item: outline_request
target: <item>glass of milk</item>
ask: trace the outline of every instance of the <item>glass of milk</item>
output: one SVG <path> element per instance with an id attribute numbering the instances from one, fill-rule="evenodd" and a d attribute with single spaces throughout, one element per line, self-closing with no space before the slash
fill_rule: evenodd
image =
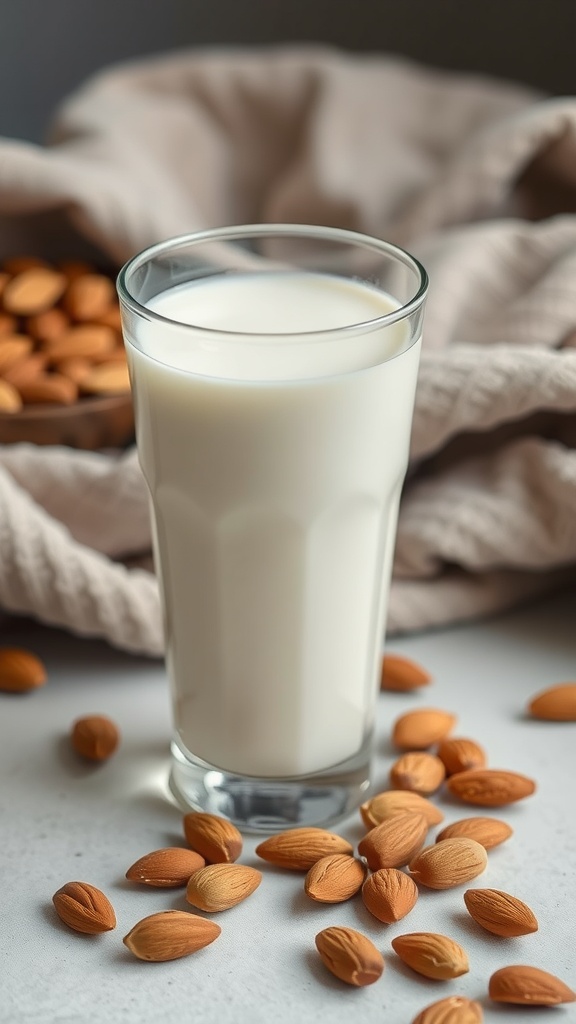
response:
<path id="1" fill-rule="evenodd" d="M 399 500 L 407 465 L 427 277 L 413 256 L 387 242 L 345 230 L 312 226 L 256 225 L 206 231 L 160 243 L 135 256 L 121 271 L 118 284 L 134 400 L 138 454 L 151 496 L 155 560 L 163 608 L 167 667 L 172 694 L 175 727 L 170 786 L 180 806 L 225 815 L 246 831 L 268 832 L 293 826 L 329 824 L 356 808 L 368 788 L 380 665 Z"/>

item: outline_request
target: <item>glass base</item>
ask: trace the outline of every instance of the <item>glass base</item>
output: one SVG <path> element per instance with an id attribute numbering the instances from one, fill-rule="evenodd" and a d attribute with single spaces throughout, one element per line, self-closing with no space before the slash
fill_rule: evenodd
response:
<path id="1" fill-rule="evenodd" d="M 370 766 L 372 739 L 370 735 L 360 751 L 352 758 L 321 772 L 303 776 L 264 779 L 234 774 L 216 768 L 192 755 L 176 739 L 172 743 L 172 764 L 169 782 L 170 790 L 183 811 L 202 811 L 229 818 L 242 832 L 271 833 L 291 828 L 308 826 L 323 827 L 333 824 L 355 810 L 363 800 L 370 783 Z"/>

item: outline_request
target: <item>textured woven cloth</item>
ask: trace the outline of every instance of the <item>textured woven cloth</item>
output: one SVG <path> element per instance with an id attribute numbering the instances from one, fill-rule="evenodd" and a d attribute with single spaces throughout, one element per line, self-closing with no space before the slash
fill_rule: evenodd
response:
<path id="1" fill-rule="evenodd" d="M 314 222 L 355 228 L 404 245 L 424 262 L 431 280 L 412 440 L 412 460 L 401 508 L 388 628 L 392 633 L 444 624 L 494 611 L 576 578 L 576 100 L 546 98 L 511 84 L 437 72 L 384 56 L 358 57 L 314 47 L 263 51 L 186 52 L 114 68 L 91 81 L 58 111 L 49 148 L 0 139 L 0 245 L 4 252 L 44 250 L 58 240 L 82 237 L 118 263 L 152 242 L 201 227 L 264 221 Z M 19 445 L 0 447 L 0 606 L 136 651 L 160 654 L 163 634 L 154 573 L 134 564 L 151 548 L 147 496 L 135 452 L 97 453 Z"/>

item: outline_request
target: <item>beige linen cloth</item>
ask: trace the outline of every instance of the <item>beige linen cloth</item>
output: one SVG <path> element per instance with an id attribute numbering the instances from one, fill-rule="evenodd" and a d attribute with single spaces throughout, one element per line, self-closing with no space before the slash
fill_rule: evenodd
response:
<path id="1" fill-rule="evenodd" d="M 515 85 L 441 73 L 383 56 L 353 56 L 321 48 L 290 47 L 270 50 L 186 52 L 114 68 L 91 81 L 57 112 L 50 148 L 8 140 L 0 141 L 0 243 L 5 252 L 40 250 L 69 236 L 87 239 L 118 264 L 149 243 L 205 226 L 264 221 L 310 222 L 351 227 L 400 243 L 424 261 L 431 280 L 412 441 L 412 461 L 401 510 L 389 620 L 390 633 L 436 626 L 494 611 L 576 578 L 576 99 L 548 99 Z M 106 640 L 125 649 L 156 655 L 162 651 L 161 618 L 154 575 L 129 563 L 151 547 L 146 495 L 135 452 L 95 453 L 17 445 L 0 448 L 0 607 Z"/>

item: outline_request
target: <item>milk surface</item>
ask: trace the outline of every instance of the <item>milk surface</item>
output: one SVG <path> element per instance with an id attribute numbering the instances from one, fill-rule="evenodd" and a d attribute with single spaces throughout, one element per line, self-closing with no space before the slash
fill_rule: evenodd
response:
<path id="1" fill-rule="evenodd" d="M 160 320 L 137 325 L 137 338 L 125 333 L 133 383 L 139 456 L 152 496 L 155 554 L 160 572 L 169 670 L 178 734 L 186 750 L 224 771 L 256 776 L 293 776 L 323 770 L 355 755 L 372 729 L 385 610 L 399 498 L 406 464 L 420 342 L 409 346 L 405 322 L 362 331 L 352 326 L 387 314 L 398 305 L 386 295 L 363 283 L 303 272 L 224 275 L 173 288 L 147 302 L 148 307 L 167 319 L 194 326 L 179 328 Z M 233 338 L 214 334 L 214 330 L 242 332 Z M 344 339 L 329 332 L 348 324 Z"/>

